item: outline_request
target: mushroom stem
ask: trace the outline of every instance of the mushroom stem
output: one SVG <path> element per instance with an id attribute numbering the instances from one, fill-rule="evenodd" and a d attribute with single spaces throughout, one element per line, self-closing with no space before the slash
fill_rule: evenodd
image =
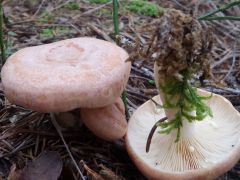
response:
<path id="1" fill-rule="evenodd" d="M 156 62 L 154 64 L 154 75 L 155 83 L 159 93 L 162 103 L 165 104 L 166 102 L 166 100 L 164 94 L 160 88 L 159 87 L 160 84 L 159 84 L 161 80 L 161 83 L 165 83 L 164 82 L 165 77 L 159 77 L 159 72 L 158 74 L 159 68 Z M 173 119 L 175 116 L 177 112 L 177 109 L 168 109 L 164 108 L 165 113 L 167 118 L 169 121 Z M 177 99 L 176 97 L 173 99 L 171 99 L 171 102 L 174 103 L 178 100 Z"/>
<path id="2" fill-rule="evenodd" d="M 171 130 L 171 134 L 177 137 L 176 141 L 177 141 L 181 138 L 182 139 L 188 138 L 192 136 L 194 132 L 195 127 L 194 129 L 195 124 L 194 121 L 188 120 L 184 115 L 185 112 L 179 107 L 181 107 L 180 103 L 179 103 L 182 97 L 181 98 L 181 94 L 170 95 L 171 97 L 168 97 L 169 95 L 165 95 L 167 94 L 160 88 L 163 84 L 165 86 L 167 83 L 167 77 L 158 72 L 160 67 L 157 64 L 157 62 L 155 62 L 154 67 L 154 76 L 156 85 L 159 92 L 160 97 L 163 104 L 163 106 L 166 116 L 168 120 L 168 124 L 172 125 L 172 127 L 176 125 L 170 123 L 172 122 L 171 121 L 177 121 L 172 123 L 178 123 L 178 128 L 173 127 L 175 128 L 169 129 L 171 128 L 170 126 L 166 126 L 166 128 L 163 128 L 159 131 L 161 132 L 169 134 Z M 187 116 L 192 117 L 196 117 L 196 110 L 191 110 L 187 112 Z M 184 91 L 185 86 L 182 86 L 183 90 Z M 179 120 L 175 119 L 179 116 Z M 167 121 L 158 124 L 160 124 L 160 125 L 166 122 Z M 181 135 L 180 132 L 180 127 L 181 129 Z"/>

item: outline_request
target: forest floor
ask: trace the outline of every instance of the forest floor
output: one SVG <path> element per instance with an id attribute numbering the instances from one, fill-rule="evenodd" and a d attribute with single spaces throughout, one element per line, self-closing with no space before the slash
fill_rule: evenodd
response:
<path id="1" fill-rule="evenodd" d="M 5 24 L 4 31 L 7 44 L 7 57 L 21 48 L 49 43 L 70 38 L 86 36 L 95 37 L 114 42 L 114 31 L 112 17 L 112 3 L 107 0 L 7 0 L 3 1 L 5 17 Z M 1 101 L 0 108 L 0 178 L 5 179 L 10 175 L 9 179 L 15 179 L 18 169 L 22 169 L 31 161 L 47 150 L 59 153 L 63 164 L 60 179 L 79 179 L 80 177 L 58 133 L 52 123 L 48 114 L 40 114 L 8 103 L 1 88 L 0 95 Z M 143 61 L 131 47 L 139 43 L 142 47 L 150 43 L 153 31 L 157 25 L 159 11 L 152 6 L 147 10 L 134 10 L 135 6 L 124 0 L 119 0 L 120 4 L 119 14 L 121 46 L 136 58 L 132 65 L 131 74 L 126 89 L 128 96 L 127 100 L 130 116 L 137 107 L 158 93 L 153 83 L 153 61 Z M 81 171 L 86 179 L 145 179 L 143 175 L 139 172 L 129 158 L 125 149 L 123 139 L 115 142 L 107 142 L 97 138 L 83 125 L 72 128 L 65 128 L 62 132 Z M 211 63 L 213 77 L 204 81 L 204 89 L 210 90 L 215 93 L 220 94 L 230 100 L 236 109 L 240 110 L 240 23 L 235 21 L 201 21 L 202 27 L 206 29 L 210 28 L 213 33 L 213 49 Z M 151 2 L 157 7 L 174 8 L 187 12 L 195 12 L 195 16 L 202 15 L 230 1 L 226 0 L 217 1 L 211 0 L 200 1 L 194 0 L 189 1 L 183 0 L 156 0 Z M 229 180 L 240 179 L 240 162 L 234 168 L 219 178 Z M 226 15 L 239 15 L 240 7 L 236 7 L 223 13 Z"/>

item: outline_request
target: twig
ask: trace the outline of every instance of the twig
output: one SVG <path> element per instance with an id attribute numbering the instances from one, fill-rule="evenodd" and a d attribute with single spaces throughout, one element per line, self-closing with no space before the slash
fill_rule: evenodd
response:
<path id="1" fill-rule="evenodd" d="M 104 39 L 110 42 L 114 42 L 114 40 L 103 31 L 97 27 L 89 23 L 88 26 L 89 27 Z"/>
<path id="2" fill-rule="evenodd" d="M 148 153 L 150 148 L 151 142 L 153 135 L 157 128 L 159 123 L 163 122 L 163 121 L 167 120 L 167 117 L 163 117 L 165 118 L 162 118 L 155 123 L 150 132 L 147 139 L 146 148 L 146 152 Z"/>
<path id="3" fill-rule="evenodd" d="M 60 8 L 61 8 L 73 0 L 68 0 L 66 1 L 61 4 L 60 4 L 54 8 L 49 11 L 50 12 L 54 11 Z"/>
<path id="4" fill-rule="evenodd" d="M 171 0 L 180 7 L 185 10 L 188 10 L 188 8 L 187 8 L 181 4 L 181 3 L 176 0 Z"/>
<path id="5" fill-rule="evenodd" d="M 226 54 L 225 55 L 225 56 L 221 58 L 222 59 L 212 64 L 211 67 L 212 69 L 221 64 L 227 60 L 232 56 L 230 54 L 232 53 L 229 51 L 225 51 L 228 53 Z"/>
<path id="6" fill-rule="evenodd" d="M 234 6 L 240 5 L 240 0 L 236 0 L 238 1 L 234 1 L 230 3 L 229 3 L 226 5 L 220 8 L 218 8 L 198 18 L 200 20 L 207 20 L 211 19 L 210 15 L 211 16 L 219 12 L 222 12 Z M 216 15 L 215 18 L 217 17 Z M 226 15 L 225 17 L 227 17 Z"/>
<path id="7" fill-rule="evenodd" d="M 211 21 L 216 20 L 235 20 L 240 21 L 240 16 L 211 16 L 213 17 L 209 17 L 203 20 Z"/>
<path id="8" fill-rule="evenodd" d="M 127 101 L 130 106 L 135 109 L 137 109 L 137 105 L 135 105 L 128 97 Z"/>
<path id="9" fill-rule="evenodd" d="M 225 94 L 229 93 L 233 94 L 237 94 L 240 95 L 240 90 L 231 88 L 223 87 L 225 88 L 214 87 L 210 86 L 212 87 L 204 87 L 204 89 L 205 89 L 212 92 L 216 93 Z"/>
<path id="10" fill-rule="evenodd" d="M 75 25 L 71 23 L 67 23 L 74 28 L 78 33 L 82 34 L 82 33 L 79 28 Z"/>
<path id="11" fill-rule="evenodd" d="M 80 169 L 73 156 L 72 155 L 72 154 L 65 140 L 61 131 L 61 128 L 58 124 L 55 118 L 55 117 L 54 113 L 50 113 L 51 120 L 58 133 L 61 138 L 62 142 L 63 142 L 66 149 L 68 153 L 76 168 L 81 177 L 82 180 L 86 180 L 85 179 Z"/>
<path id="12" fill-rule="evenodd" d="M 162 107 L 160 108 L 164 107 L 158 103 L 152 98 L 150 100 L 154 103 L 156 107 Z"/>
<path id="13" fill-rule="evenodd" d="M 108 5 L 112 3 L 110 0 L 109 2 L 99 6 L 93 9 L 86 11 L 81 14 L 79 14 L 73 17 L 72 19 L 75 20 L 82 16 L 86 15 L 91 14 L 96 11 L 102 8 L 103 8 Z"/>
<path id="14" fill-rule="evenodd" d="M 126 90 L 128 94 L 131 94 L 138 97 L 142 97 L 140 98 L 142 99 L 145 100 L 143 99 L 147 100 L 150 98 L 146 96 L 141 93 L 137 92 L 129 91 L 131 90 Z"/>
<path id="15" fill-rule="evenodd" d="M 38 13 L 41 9 L 46 0 L 42 0 L 42 1 L 38 8 L 32 17 L 34 18 Z"/>
<path id="16" fill-rule="evenodd" d="M 135 66 L 132 66 L 132 71 L 135 73 L 137 73 L 144 77 L 149 79 L 153 79 L 154 78 L 153 73 L 149 74 L 151 73 L 145 71 L 145 72 L 142 70 L 141 70 Z"/>
<path id="17" fill-rule="evenodd" d="M 223 79 L 224 80 L 230 75 L 232 71 L 236 61 L 236 53 L 237 41 L 235 41 L 233 50 L 233 54 L 232 63 L 230 68 L 228 72 Z"/>

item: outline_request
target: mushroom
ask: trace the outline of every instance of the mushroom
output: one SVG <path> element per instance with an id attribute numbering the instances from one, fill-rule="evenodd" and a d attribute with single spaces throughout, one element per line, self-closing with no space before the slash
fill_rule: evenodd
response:
<path id="1" fill-rule="evenodd" d="M 190 132 L 187 130 L 189 124 L 184 124 L 182 130 L 183 133 L 179 141 L 175 144 L 176 135 L 176 131 L 169 134 L 159 134 L 160 128 L 158 128 L 153 135 L 150 149 L 148 154 L 145 149 L 149 133 L 156 122 L 165 116 L 164 109 L 155 109 L 158 108 L 153 101 L 149 100 L 138 108 L 130 119 L 126 136 L 126 144 L 129 155 L 136 165 L 147 178 L 152 179 L 213 179 L 231 169 L 240 157 L 240 114 L 234 108 L 229 101 L 220 95 L 213 94 L 212 95 L 211 99 L 207 100 L 207 103 L 212 109 L 214 116 L 206 118 L 202 121 L 195 122 L 194 129 Z M 208 96 L 212 94 L 209 92 L 198 89 L 198 91 L 201 95 Z M 159 104 L 162 104 L 159 94 L 152 99 Z M 185 131 L 192 134 L 184 134 Z"/>
<path id="2" fill-rule="evenodd" d="M 128 58 L 128 54 L 122 49 L 114 44 L 99 39 L 83 37 L 65 40 L 49 44 L 25 48 L 10 56 L 2 69 L 1 74 L 5 95 L 10 102 L 40 112 L 63 112 L 75 109 L 81 107 L 89 108 L 106 106 L 113 103 L 121 94 L 127 82 L 129 76 L 131 64 L 124 61 Z"/>
<path id="3" fill-rule="evenodd" d="M 38 46 L 30 47 L 22 49 L 10 56 L 2 68 L 1 75 L 5 95 L 10 102 L 40 112 L 52 112 L 57 113 L 70 111 L 79 108 L 96 108 L 108 106 L 114 103 L 121 94 L 127 82 L 130 73 L 131 63 L 125 61 L 129 58 L 126 51 L 112 43 L 94 38 L 86 37 L 80 38 L 75 38 Z"/>
<path id="4" fill-rule="evenodd" d="M 99 108 L 82 108 L 81 111 L 81 118 L 85 125 L 97 136 L 101 138 L 106 140 L 111 141 L 119 139 L 124 136 L 127 130 L 127 122 L 125 118 L 125 110 L 124 105 L 121 99 L 122 98 L 118 98 L 115 103 L 105 107 Z"/>
<path id="5" fill-rule="evenodd" d="M 212 179 L 227 171 L 233 167 L 240 157 L 240 113 L 234 109 L 230 102 L 223 97 L 209 92 L 192 87 L 190 81 L 198 74 L 205 76 L 209 73 L 209 53 L 211 49 L 211 42 L 207 35 L 203 35 L 203 31 L 197 21 L 189 15 L 187 15 L 178 10 L 168 9 L 164 13 L 160 21 L 159 29 L 157 30 L 152 43 L 148 52 L 155 51 L 155 57 L 154 72 L 154 76 L 159 95 L 148 101 L 138 108 L 130 119 L 126 139 L 127 151 L 132 159 L 145 176 L 151 179 Z"/>

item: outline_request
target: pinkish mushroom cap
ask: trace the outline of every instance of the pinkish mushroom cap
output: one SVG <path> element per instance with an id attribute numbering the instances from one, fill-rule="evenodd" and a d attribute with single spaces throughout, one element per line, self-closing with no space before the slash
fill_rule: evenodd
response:
<path id="1" fill-rule="evenodd" d="M 9 57 L 2 69 L 1 76 L 5 94 L 8 100 L 12 103 L 41 112 L 65 112 L 80 107 L 93 108 L 106 106 L 113 103 L 121 94 L 127 82 L 130 73 L 131 63 L 126 61 L 129 55 L 123 49 L 112 43 L 93 38 L 85 37 L 81 38 L 77 38 L 65 40 L 49 44 L 26 48 L 19 51 Z"/>

